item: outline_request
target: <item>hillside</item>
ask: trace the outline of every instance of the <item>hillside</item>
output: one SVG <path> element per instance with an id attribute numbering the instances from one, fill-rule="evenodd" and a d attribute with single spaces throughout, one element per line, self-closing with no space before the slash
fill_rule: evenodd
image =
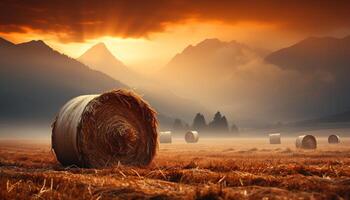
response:
<path id="1" fill-rule="evenodd" d="M 60 107 L 69 99 L 75 96 L 85 94 L 98 93 L 104 91 L 127 86 L 100 72 L 92 70 L 81 63 L 52 49 L 42 41 L 32 41 L 15 45 L 1 38 L 0 47 L 0 109 L 0 118 L 4 120 L 19 119 L 35 120 L 40 119 L 51 120 Z"/>
<path id="2" fill-rule="evenodd" d="M 266 57 L 266 61 L 279 66 L 285 69 L 291 69 L 303 71 L 309 71 L 320 70 L 335 73 L 341 73 L 347 71 L 349 71 L 348 67 L 350 63 L 350 36 L 342 38 L 322 37 L 311 37 L 301 41 L 289 47 L 284 48 L 279 50 L 272 53 Z"/>
<path id="3" fill-rule="evenodd" d="M 119 80 L 129 85 L 133 86 L 136 84 L 136 80 L 140 78 L 138 74 L 131 70 L 126 66 L 111 53 L 108 49 L 104 43 L 98 43 L 89 49 L 77 59 L 79 61 L 83 63 L 93 69 L 107 74 L 117 80 Z"/>
<path id="4" fill-rule="evenodd" d="M 307 38 L 293 45 L 274 52 L 267 56 L 265 60 L 270 63 L 275 65 L 284 70 L 299 74 L 296 80 L 298 82 L 302 82 L 309 81 L 310 83 L 304 86 L 304 90 L 308 92 L 304 99 L 309 108 L 313 107 L 313 110 L 321 112 L 319 115 L 313 118 L 318 118 L 324 116 L 330 116 L 350 110 L 350 82 L 348 76 L 350 69 L 350 36 L 342 38 L 324 37 L 313 37 Z"/>
<path id="5" fill-rule="evenodd" d="M 176 54 L 165 67 L 159 73 L 168 77 L 173 76 L 187 83 L 193 80 L 194 76 L 198 79 L 204 79 L 209 82 L 216 78 L 218 78 L 232 74 L 233 69 L 248 63 L 252 60 L 263 55 L 261 51 L 256 50 L 235 41 L 227 42 L 221 41 L 217 39 L 207 39 L 195 45 L 190 45 L 184 49 L 181 53 Z"/>

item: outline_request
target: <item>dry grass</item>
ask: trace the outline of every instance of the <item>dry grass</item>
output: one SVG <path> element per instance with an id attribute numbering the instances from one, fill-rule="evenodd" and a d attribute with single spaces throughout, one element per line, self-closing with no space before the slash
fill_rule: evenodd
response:
<path id="1" fill-rule="evenodd" d="M 269 145 L 268 140 L 254 139 L 202 140 L 197 144 L 187 144 L 182 140 L 173 140 L 173 144 L 161 144 L 158 155 L 154 161 L 149 167 L 139 168 L 118 165 L 113 168 L 97 169 L 64 168 L 58 164 L 50 150 L 49 145 L 20 141 L 0 141 L 0 199 L 127 199 L 286 199 L 350 199 L 350 139 L 344 139 L 340 145 L 328 145 L 325 139 L 320 140 L 317 151 L 306 151 L 294 149 L 294 140 L 282 140 L 283 145 Z"/>

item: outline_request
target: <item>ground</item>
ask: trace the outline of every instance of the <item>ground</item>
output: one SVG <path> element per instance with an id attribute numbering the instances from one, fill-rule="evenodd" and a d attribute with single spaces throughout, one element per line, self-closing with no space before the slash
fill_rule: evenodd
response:
<path id="1" fill-rule="evenodd" d="M 318 150 L 296 150 L 295 145 L 295 138 L 282 138 L 282 144 L 274 145 L 268 144 L 267 138 L 205 139 L 201 138 L 198 144 L 186 144 L 182 138 L 173 139 L 173 144 L 161 144 L 157 156 L 151 165 L 147 167 L 134 167 L 118 165 L 113 168 L 103 169 L 92 169 L 64 168 L 56 160 L 54 155 L 51 151 L 49 141 L 9 140 L 0 140 L 0 199 L 31 199 L 35 198 L 46 199 L 169 199 L 342 199 L 350 199 L 350 138 L 343 138 L 340 144 L 333 145 L 327 144 L 326 138 L 318 138 Z"/>

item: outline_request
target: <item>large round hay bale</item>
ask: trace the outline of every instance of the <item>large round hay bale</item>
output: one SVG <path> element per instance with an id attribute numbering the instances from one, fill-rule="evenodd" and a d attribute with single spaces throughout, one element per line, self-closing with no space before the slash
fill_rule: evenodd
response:
<path id="1" fill-rule="evenodd" d="M 165 132 L 160 132 L 159 137 L 160 144 L 161 143 L 172 143 L 172 135 L 171 131 L 163 131 Z"/>
<path id="2" fill-rule="evenodd" d="M 199 135 L 197 131 L 188 131 L 185 135 L 185 141 L 188 143 L 197 143 L 199 139 Z"/>
<path id="3" fill-rule="evenodd" d="M 335 144 L 340 143 L 340 137 L 337 135 L 330 135 L 328 138 L 328 143 L 331 144 Z"/>
<path id="4" fill-rule="evenodd" d="M 140 97 L 131 91 L 121 89 L 104 93 L 100 95 L 89 95 L 79 96 L 67 102 L 62 108 L 57 116 L 55 121 L 52 126 L 52 147 L 59 162 L 63 165 L 75 165 L 81 167 L 103 167 L 112 166 L 118 163 L 133 165 L 148 165 L 154 157 L 158 146 L 157 120 L 155 111 Z"/>
<path id="5" fill-rule="evenodd" d="M 298 136 L 296 140 L 296 146 L 297 148 L 306 149 L 316 149 L 317 147 L 317 143 L 316 138 L 312 135 L 300 135 L 302 136 Z"/>
<path id="6" fill-rule="evenodd" d="M 269 138 L 270 144 L 281 144 L 281 137 L 280 133 L 275 133 L 273 134 L 269 134 Z"/>

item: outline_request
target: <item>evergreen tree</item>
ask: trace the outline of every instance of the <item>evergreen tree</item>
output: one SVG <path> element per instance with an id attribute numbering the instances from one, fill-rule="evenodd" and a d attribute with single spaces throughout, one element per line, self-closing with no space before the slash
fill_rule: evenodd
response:
<path id="1" fill-rule="evenodd" d="M 182 121 L 180 119 L 176 118 L 174 121 L 173 128 L 174 131 L 183 131 L 184 129 L 184 127 Z"/>
<path id="2" fill-rule="evenodd" d="M 213 120 L 209 123 L 209 127 L 211 131 L 219 132 L 224 133 L 228 133 L 229 131 L 228 123 L 226 117 L 221 115 L 222 114 L 218 111 L 214 116 Z"/>
<path id="3" fill-rule="evenodd" d="M 231 128 L 231 132 L 235 134 L 238 134 L 239 131 L 237 126 L 234 124 L 232 124 Z"/>
<path id="4" fill-rule="evenodd" d="M 218 111 L 214 116 L 214 117 L 213 121 L 219 123 L 219 121 L 220 121 L 222 117 L 220 112 Z"/>
<path id="5" fill-rule="evenodd" d="M 194 130 L 201 131 L 205 131 L 207 127 L 206 121 L 205 120 L 204 115 L 200 114 L 202 113 L 197 113 L 193 121 L 193 125 L 192 126 Z"/>
<path id="6" fill-rule="evenodd" d="M 223 116 L 220 121 L 220 124 L 219 128 L 220 126 L 220 131 L 228 133 L 229 131 L 228 123 L 226 118 L 227 117 Z"/>

